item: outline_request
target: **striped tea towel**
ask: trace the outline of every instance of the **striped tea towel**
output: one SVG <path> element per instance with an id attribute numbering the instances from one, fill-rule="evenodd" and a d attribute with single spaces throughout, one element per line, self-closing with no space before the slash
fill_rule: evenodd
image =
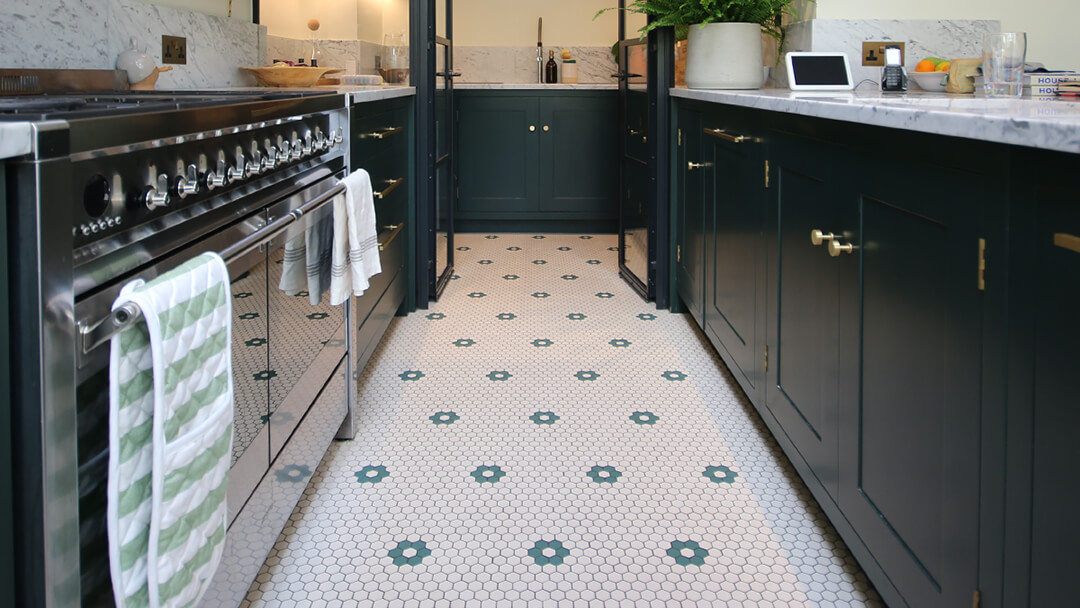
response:
<path id="1" fill-rule="evenodd" d="M 113 306 L 114 310 L 129 302 L 139 305 L 144 319 L 112 339 L 110 366 L 110 446 L 107 514 L 110 564 L 117 608 L 191 606 L 200 600 L 212 577 L 223 552 L 227 518 L 225 498 L 231 451 L 233 416 L 233 388 L 231 358 L 231 302 L 227 268 L 218 254 L 206 253 L 147 283 L 139 279 L 125 286 Z"/>
<path id="2" fill-rule="evenodd" d="M 374 199 L 370 177 L 365 170 L 361 169 L 352 173 L 343 180 L 346 190 L 345 195 L 334 199 L 334 242 L 331 284 L 331 305 L 340 305 L 352 295 L 361 296 L 369 286 L 369 278 L 382 272 L 378 247 Z"/>
<path id="3" fill-rule="evenodd" d="M 285 243 L 283 270 L 279 288 L 291 297 L 302 291 L 308 291 L 310 305 L 315 306 L 320 304 L 323 293 L 330 288 L 330 282 L 333 240 L 333 222 L 307 217 L 302 220 L 308 224 Z"/>

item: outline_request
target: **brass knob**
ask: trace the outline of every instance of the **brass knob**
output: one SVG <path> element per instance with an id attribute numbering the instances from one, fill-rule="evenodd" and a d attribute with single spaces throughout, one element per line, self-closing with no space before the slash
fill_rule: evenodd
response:
<path id="1" fill-rule="evenodd" d="M 546 125 L 543 127 L 543 131 L 545 132 L 549 132 L 550 130 L 550 126 Z"/>
<path id="2" fill-rule="evenodd" d="M 534 125 L 530 125 L 529 130 L 531 132 L 535 132 L 536 130 L 536 126 Z"/>
<path id="3" fill-rule="evenodd" d="M 842 252 L 849 254 L 852 254 L 854 249 L 854 245 L 849 243 L 841 245 L 839 241 L 834 239 L 835 240 L 830 240 L 828 247 L 830 256 L 835 257 L 839 257 Z"/>
<path id="4" fill-rule="evenodd" d="M 836 238 L 834 234 L 830 233 L 826 234 L 820 230 L 814 229 L 811 234 L 811 241 L 814 246 L 819 246 L 827 241 L 830 242 Z"/>
<path id="5" fill-rule="evenodd" d="M 711 166 L 711 163 L 700 163 L 688 162 L 688 170 L 691 171 L 698 169 L 707 168 Z"/>

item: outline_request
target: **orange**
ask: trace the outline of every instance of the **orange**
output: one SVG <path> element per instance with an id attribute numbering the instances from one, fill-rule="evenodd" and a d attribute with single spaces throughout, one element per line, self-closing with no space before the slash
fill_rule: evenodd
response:
<path id="1" fill-rule="evenodd" d="M 924 59 L 918 63 L 915 69 L 916 72 L 934 72 L 936 67 L 934 63 L 928 59 Z"/>

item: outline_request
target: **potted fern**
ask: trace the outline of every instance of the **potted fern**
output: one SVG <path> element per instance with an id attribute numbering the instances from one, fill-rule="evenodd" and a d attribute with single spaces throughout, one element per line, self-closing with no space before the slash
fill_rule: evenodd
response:
<path id="1" fill-rule="evenodd" d="M 636 0 L 624 10 L 647 15 L 653 19 L 641 30 L 643 35 L 656 28 L 672 26 L 678 29 L 687 28 L 688 40 L 686 83 L 689 88 L 712 89 L 759 89 L 764 82 L 761 36 L 762 32 L 782 41 L 783 33 L 780 22 L 784 14 L 794 14 L 792 5 L 795 0 Z"/>

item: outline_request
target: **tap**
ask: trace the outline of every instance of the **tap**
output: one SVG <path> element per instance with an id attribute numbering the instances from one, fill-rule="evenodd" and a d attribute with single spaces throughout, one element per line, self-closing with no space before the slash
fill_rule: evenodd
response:
<path id="1" fill-rule="evenodd" d="M 544 84 L 544 68 L 543 55 L 542 32 L 543 30 L 542 17 L 540 17 L 538 23 L 537 61 L 538 67 L 538 84 Z"/>

